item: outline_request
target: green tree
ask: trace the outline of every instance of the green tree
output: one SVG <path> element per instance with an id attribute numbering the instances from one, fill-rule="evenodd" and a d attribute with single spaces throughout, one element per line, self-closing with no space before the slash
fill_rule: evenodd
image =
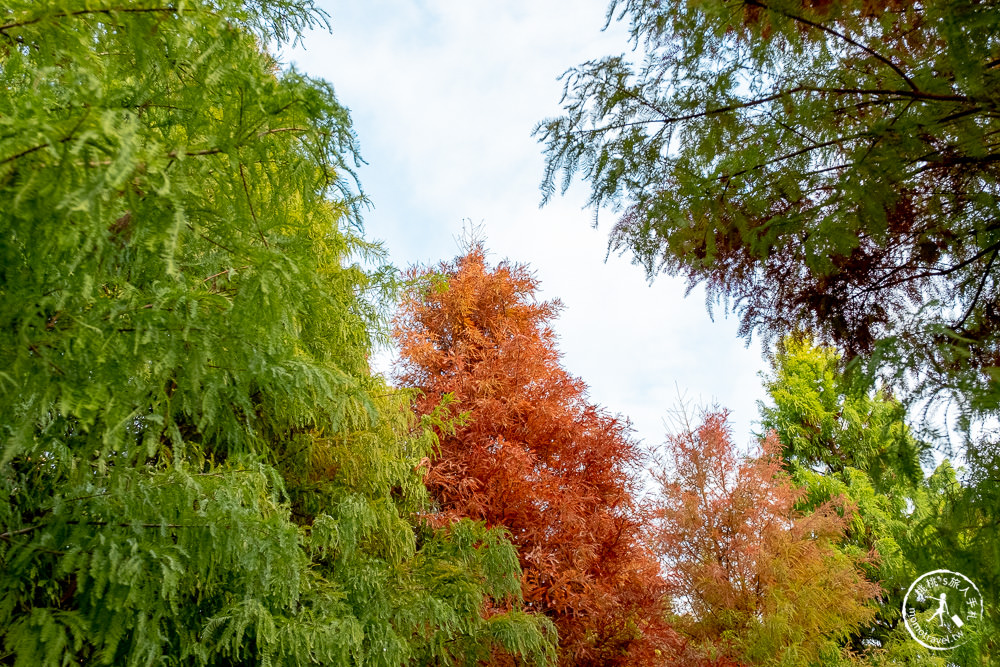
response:
<path id="1" fill-rule="evenodd" d="M 54 1 L 11 0 L 0 11 L 0 227 L 0 663 L 17 665 L 286 664 L 470 664 L 499 648 L 541 664 L 555 657 L 551 624 L 521 611 L 517 554 L 503 533 L 468 521 L 437 530 L 415 519 L 428 500 L 418 465 L 436 444 L 433 432 L 407 411 L 408 400 L 369 372 L 367 358 L 375 342 L 387 336 L 385 311 L 395 280 L 380 248 L 362 239 L 351 167 L 357 155 L 349 118 L 328 84 L 279 67 L 260 45 L 288 39 L 324 20 L 307 0 Z M 509 601 L 511 611 L 486 620 L 480 612 L 488 600 Z"/>
<path id="2" fill-rule="evenodd" d="M 849 361 L 860 354 L 871 373 L 892 378 L 905 400 L 921 397 L 953 408 L 966 471 L 946 492 L 938 538 L 951 547 L 946 558 L 980 583 L 992 608 L 1000 602 L 1000 541 L 995 528 L 1000 517 L 1000 448 L 992 421 L 1000 411 L 1000 176 L 1000 7 L 994 2 L 829 0 L 623 0 L 613 2 L 607 16 L 627 20 L 641 61 L 632 63 L 623 55 L 589 62 L 566 72 L 563 116 L 543 122 L 537 130 L 549 160 L 542 188 L 547 197 L 578 174 L 591 185 L 591 205 L 611 208 L 619 217 L 611 232 L 611 249 L 630 253 L 651 277 L 662 271 L 705 286 L 711 300 L 739 313 L 743 336 L 757 332 L 772 341 L 801 328 L 838 347 Z"/>
<path id="3" fill-rule="evenodd" d="M 565 185 L 577 173 L 592 185 L 591 204 L 623 213 L 611 233 L 611 247 L 632 253 L 651 276 L 662 271 L 699 283 L 741 315 L 743 334 L 756 331 L 779 339 L 797 324 L 854 353 L 872 352 L 879 340 L 894 339 L 881 350 L 902 374 L 918 369 L 928 391 L 964 386 L 956 395 L 968 408 L 997 406 L 993 368 L 1000 366 L 1000 263 L 1000 188 L 1000 65 L 1000 8 L 994 3 L 942 0 L 928 2 L 852 0 L 707 0 L 687 2 L 615 0 L 608 14 L 629 20 L 634 44 L 645 57 L 633 64 L 623 56 L 594 60 L 566 73 L 565 116 L 544 122 L 537 130 L 549 158 L 543 189 L 550 196 L 561 174 Z"/>
<path id="4" fill-rule="evenodd" d="M 772 374 L 765 383 L 771 403 L 760 404 L 763 432 L 774 432 L 780 441 L 783 461 L 795 484 L 805 491 L 796 507 L 807 514 L 836 498 L 843 498 L 856 509 L 837 548 L 855 559 L 869 557 L 865 575 L 882 586 L 874 622 L 858 627 L 848 640 L 852 649 L 860 653 L 876 648 L 898 660 L 909 659 L 913 646 L 899 616 L 903 598 L 911 582 L 923 572 L 941 566 L 934 558 L 945 549 L 937 535 L 939 515 L 935 490 L 956 482 L 953 468 L 944 460 L 931 479 L 926 480 L 920 463 L 930 464 L 928 445 L 917 440 L 906 423 L 905 407 L 886 391 L 872 391 L 859 377 L 842 373 L 839 355 L 834 348 L 816 345 L 805 335 L 786 336 L 774 356 Z"/>
<path id="5" fill-rule="evenodd" d="M 789 464 L 797 464 L 824 474 L 839 474 L 849 469 L 862 470 L 870 477 L 873 489 L 880 494 L 907 487 L 923 478 L 921 463 L 928 463 L 930 455 L 927 444 L 917 440 L 906 422 L 905 407 L 885 389 L 872 391 L 863 377 L 843 373 L 840 354 L 832 347 L 817 345 L 807 336 L 799 334 L 783 339 L 772 359 L 772 375 L 764 381 L 773 405 L 760 405 L 764 432 L 775 430 L 783 445 L 783 456 Z"/>

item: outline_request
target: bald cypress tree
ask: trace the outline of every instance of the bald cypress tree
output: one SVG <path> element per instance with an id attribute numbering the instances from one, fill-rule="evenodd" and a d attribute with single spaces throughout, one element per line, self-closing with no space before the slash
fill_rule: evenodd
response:
<path id="1" fill-rule="evenodd" d="M 395 321 L 401 356 L 396 370 L 401 381 L 422 391 L 415 405 L 420 413 L 450 410 L 466 412 L 467 422 L 442 435 L 438 456 L 430 462 L 426 482 L 436 505 L 432 520 L 445 525 L 464 516 L 486 521 L 487 525 L 506 527 L 519 551 L 526 604 L 553 619 L 559 632 L 559 665 L 579 667 L 651 665 L 665 658 L 677 637 L 665 623 L 665 586 L 659 563 L 645 544 L 647 518 L 638 500 L 643 454 L 626 423 L 588 401 L 586 385 L 562 368 L 552 324 L 560 303 L 537 300 L 538 283 L 526 267 L 503 262 L 492 268 L 482 245 L 474 242 L 465 254 L 434 269 L 413 270 L 431 284 L 409 293 Z"/>
<path id="2" fill-rule="evenodd" d="M 547 197 L 579 176 L 590 185 L 590 204 L 620 215 L 611 230 L 610 247 L 631 254 L 651 277 L 664 272 L 705 287 L 710 300 L 738 313 L 744 336 L 756 333 L 773 342 L 801 330 L 838 349 L 844 364 L 857 361 L 869 376 L 891 381 L 897 395 L 923 417 L 919 432 L 948 455 L 958 453 L 967 465 L 956 486 L 945 494 L 938 540 L 947 546 L 948 563 L 978 581 L 990 606 L 1000 603 L 1000 559 L 980 556 L 999 553 L 1000 449 L 995 427 L 1000 408 L 1000 119 L 1000 7 L 995 2 L 882 0 L 704 0 L 696 2 L 613 0 L 607 16 L 627 21 L 637 56 L 618 55 L 592 60 L 566 72 L 562 114 L 537 126 L 548 159 L 543 185 Z M 814 460 L 828 460 L 838 453 L 818 438 L 809 445 L 829 448 Z M 902 457 L 900 473 L 913 463 Z"/>
<path id="3" fill-rule="evenodd" d="M 358 156 L 348 114 L 326 83 L 280 67 L 260 46 L 292 37 L 324 20 L 306 0 L 59 1 L 13 0 L 0 13 L 0 307 L 0 663 L 20 665 L 113 664 L 445 664 L 473 662 L 498 645 L 535 662 L 546 662 L 553 648 L 547 625 L 520 611 L 516 553 L 500 532 L 466 521 L 440 531 L 414 522 L 427 497 L 416 468 L 435 438 L 404 409 L 406 403 L 368 368 L 367 356 L 384 329 L 384 310 L 394 282 L 381 250 L 362 238 L 351 167 Z M 510 613 L 485 621 L 479 611 L 489 599 L 510 601 Z"/>

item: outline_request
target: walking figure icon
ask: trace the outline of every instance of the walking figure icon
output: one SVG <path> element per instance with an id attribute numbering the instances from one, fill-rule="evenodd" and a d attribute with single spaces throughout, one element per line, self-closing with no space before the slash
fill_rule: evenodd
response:
<path id="1" fill-rule="evenodd" d="M 945 615 L 947 612 L 947 608 L 946 593 L 941 593 L 939 599 L 939 604 L 937 612 L 933 615 L 930 620 L 939 619 L 939 626 L 944 628 L 946 624 Z"/>

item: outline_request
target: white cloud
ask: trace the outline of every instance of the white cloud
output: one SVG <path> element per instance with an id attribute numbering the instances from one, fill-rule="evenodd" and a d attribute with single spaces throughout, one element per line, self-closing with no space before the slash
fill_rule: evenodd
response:
<path id="1" fill-rule="evenodd" d="M 542 284 L 544 298 L 559 298 L 567 307 L 555 324 L 566 367 L 590 386 L 592 399 L 632 420 L 639 436 L 652 445 L 663 440 L 662 418 L 681 392 L 705 403 L 718 402 L 732 410 L 737 439 L 747 441 L 761 391 L 757 372 L 764 367 L 757 344 L 746 350 L 732 319 L 710 322 L 700 291 L 685 299 L 682 281 L 661 277 L 648 286 L 641 269 L 614 255 L 605 263 L 607 224 L 595 231 L 581 186 L 539 210 L 543 157 L 531 131 L 541 119 L 558 113 L 562 85 L 555 77 L 583 61 L 628 50 L 625 28 L 616 24 L 602 34 L 606 6 L 603 0 L 587 1 L 375 0 L 361 3 L 333 0 L 321 3 L 332 17 L 333 35 L 317 32 L 306 37 L 304 48 L 284 56 L 309 73 L 332 81 L 342 103 L 351 109 L 367 166 L 360 171 L 361 183 L 376 206 L 365 218 L 369 236 L 386 240 L 393 261 L 402 267 L 414 262 L 433 263 L 454 256 L 464 219 L 483 223 L 493 257 L 531 264 Z"/>

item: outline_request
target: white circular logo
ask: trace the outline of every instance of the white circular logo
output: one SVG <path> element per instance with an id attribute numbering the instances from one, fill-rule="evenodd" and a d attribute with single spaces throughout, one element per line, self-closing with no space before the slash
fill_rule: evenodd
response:
<path id="1" fill-rule="evenodd" d="M 972 581 L 960 573 L 942 569 L 923 574 L 912 583 L 904 598 L 902 610 L 905 625 L 911 636 L 924 647 L 933 650 L 949 650 L 964 643 L 964 632 L 968 625 L 977 623 L 983 616 L 983 602 L 981 593 Z"/>

